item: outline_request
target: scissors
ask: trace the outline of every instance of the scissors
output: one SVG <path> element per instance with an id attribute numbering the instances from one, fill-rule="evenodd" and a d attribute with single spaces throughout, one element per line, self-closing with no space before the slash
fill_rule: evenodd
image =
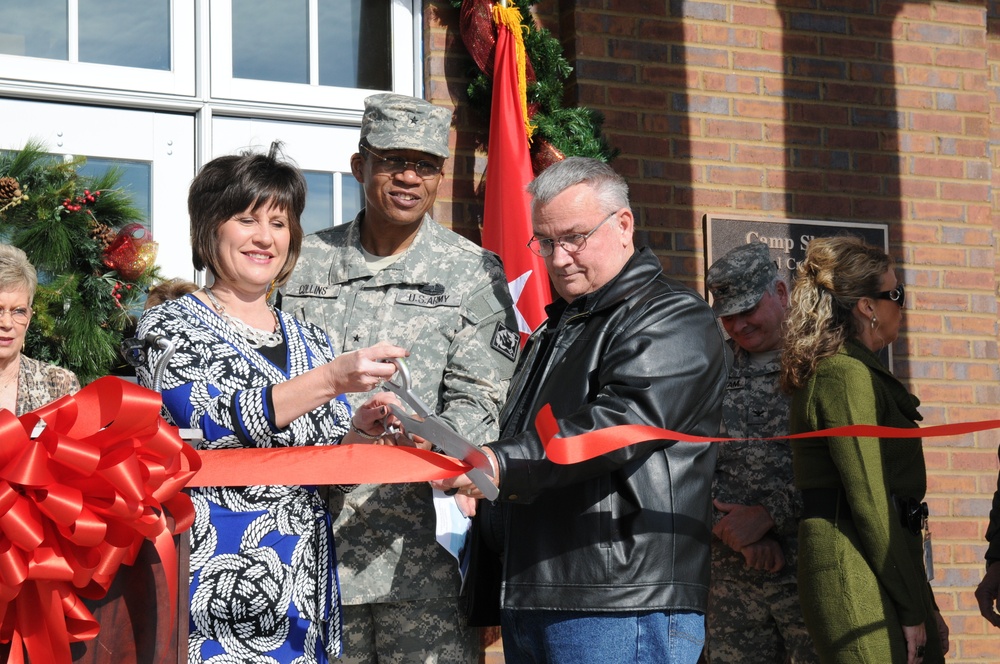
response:
<path id="1" fill-rule="evenodd" d="M 413 392 L 409 369 L 403 359 L 394 358 L 390 361 L 395 365 L 397 370 L 393 377 L 384 382 L 384 387 L 395 394 L 414 411 L 413 417 L 396 405 L 389 405 L 392 412 L 402 423 L 406 431 L 420 436 L 434 443 L 449 455 L 459 459 L 472 467 L 466 474 L 486 498 L 492 501 L 498 497 L 499 490 L 490 479 L 493 475 L 492 467 L 488 458 L 483 451 L 455 432 Z"/>

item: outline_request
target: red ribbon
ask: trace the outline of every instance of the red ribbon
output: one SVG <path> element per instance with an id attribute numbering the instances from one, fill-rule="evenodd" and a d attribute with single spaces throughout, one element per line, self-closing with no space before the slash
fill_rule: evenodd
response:
<path id="1" fill-rule="evenodd" d="M 103 598 L 121 564 L 132 564 L 145 538 L 153 541 L 166 571 L 173 617 L 177 591 L 176 556 L 172 537 L 190 527 L 194 512 L 184 486 L 233 486 L 291 484 L 341 484 L 416 482 L 458 476 L 470 468 L 460 460 L 413 448 L 361 445 L 195 451 L 160 416 L 160 394 L 110 376 L 20 418 L 0 409 L 0 570 L 0 642 L 11 643 L 10 663 L 23 664 L 22 643 L 32 662 L 71 662 L 69 643 L 95 638 L 100 627 L 80 598 Z M 550 406 L 544 406 L 535 423 L 548 457 L 558 464 L 578 463 L 639 442 L 664 439 L 686 442 L 717 442 L 727 438 L 695 436 L 650 426 L 621 425 L 562 439 Z M 1000 419 L 914 429 L 857 425 L 784 436 L 791 439 L 833 436 L 919 437 L 947 436 L 1000 428 Z M 35 440 L 29 436 L 39 421 L 47 425 Z"/>
<path id="2" fill-rule="evenodd" d="M 0 590 L 0 642 L 11 642 L 10 664 L 23 664 L 22 643 L 31 662 L 71 662 L 69 643 L 95 638 L 100 627 L 81 599 L 99 599 L 106 594 L 120 565 L 133 563 L 144 540 L 152 539 L 165 569 L 171 599 L 170 616 L 174 615 L 177 589 L 176 556 L 172 536 L 187 529 L 194 519 L 190 498 L 180 491 L 201 465 L 199 457 L 160 416 L 160 394 L 110 376 L 95 381 L 76 394 L 62 398 L 19 418 L 0 409 Z M 39 421 L 46 426 L 35 440 L 30 437 Z"/>
<path id="3" fill-rule="evenodd" d="M 569 464 L 582 462 L 634 444 L 656 440 L 669 440 L 694 443 L 725 442 L 733 440 L 765 440 L 800 439 L 841 436 L 850 437 L 863 436 L 885 438 L 926 438 L 959 435 L 1000 428 L 1000 420 L 992 420 L 931 426 L 922 428 L 902 428 L 871 425 L 852 425 L 764 439 L 733 439 L 722 437 L 696 436 L 648 425 L 619 425 L 567 437 L 559 437 L 559 427 L 550 405 L 545 404 L 536 415 L 535 426 L 548 458 L 557 464 Z"/>
<path id="4" fill-rule="evenodd" d="M 355 445 L 319 446 L 259 449 L 226 449 L 201 451 L 202 467 L 187 485 L 192 487 L 209 486 L 358 484 L 363 483 L 395 483 L 427 481 L 459 476 L 472 468 L 460 460 L 415 448 L 359 444 Z"/>

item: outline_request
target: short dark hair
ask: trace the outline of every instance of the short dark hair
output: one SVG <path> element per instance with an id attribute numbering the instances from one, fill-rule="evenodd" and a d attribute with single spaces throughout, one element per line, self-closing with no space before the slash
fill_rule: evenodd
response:
<path id="1" fill-rule="evenodd" d="M 274 141 L 266 155 L 250 151 L 218 157 L 207 163 L 195 177 L 189 188 L 188 205 L 191 227 L 192 259 L 196 270 L 209 269 L 219 276 L 218 229 L 231 217 L 248 209 L 255 211 L 268 204 L 282 208 L 288 216 L 290 235 L 288 258 L 275 280 L 275 288 L 284 285 L 290 276 L 300 254 L 303 236 L 300 219 L 305 206 L 307 187 L 305 179 L 299 168 L 283 159 L 280 141 Z"/>

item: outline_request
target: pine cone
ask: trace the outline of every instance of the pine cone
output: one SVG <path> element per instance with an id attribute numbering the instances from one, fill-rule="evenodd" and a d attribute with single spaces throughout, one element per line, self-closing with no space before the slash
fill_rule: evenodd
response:
<path id="1" fill-rule="evenodd" d="M 89 233 L 91 238 L 99 244 L 102 253 L 106 251 L 116 238 L 117 232 L 109 226 L 95 220 L 91 220 Z"/>
<path id="2" fill-rule="evenodd" d="M 22 196 L 22 191 L 18 182 L 14 177 L 5 176 L 0 178 L 0 201 L 8 201 Z"/>

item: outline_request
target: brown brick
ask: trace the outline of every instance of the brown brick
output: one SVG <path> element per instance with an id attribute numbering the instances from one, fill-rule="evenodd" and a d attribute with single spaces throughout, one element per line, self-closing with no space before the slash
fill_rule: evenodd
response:
<path id="1" fill-rule="evenodd" d="M 946 4 L 935 7 L 935 20 L 945 23 L 964 25 L 978 27 L 985 27 L 985 12 L 981 6 L 972 6 L 950 5 Z"/>
<path id="2" fill-rule="evenodd" d="M 973 51 L 946 49 L 941 49 L 935 55 L 934 64 L 939 67 L 950 67 L 972 69 L 982 69 L 986 64 L 985 54 L 981 51 Z"/>
<path id="3" fill-rule="evenodd" d="M 712 119 L 706 120 L 707 136 L 736 139 L 751 140 L 760 140 L 763 136 L 761 123 L 724 120 Z"/>
<path id="4" fill-rule="evenodd" d="M 761 101 L 755 101 L 736 99 L 733 103 L 733 113 L 736 117 L 757 118 L 779 119 L 783 117 L 784 109 L 784 104 L 779 102 Z"/>
<path id="5" fill-rule="evenodd" d="M 950 384 L 929 384 L 923 386 L 920 392 L 921 400 L 928 402 L 951 403 L 969 403 L 972 399 L 973 392 L 970 386 Z M 958 342 L 953 346 L 959 346 L 963 342 Z M 945 345 L 946 353 L 949 347 Z"/>
<path id="6" fill-rule="evenodd" d="M 733 146 L 729 142 L 719 141 L 689 140 L 691 141 L 674 141 L 676 147 L 673 156 L 678 157 L 688 157 L 696 159 L 704 159 L 716 161 L 731 161 L 733 154 Z"/>
<path id="7" fill-rule="evenodd" d="M 784 164 L 785 156 L 785 150 L 779 147 L 754 145 L 737 145 L 735 148 L 735 162 L 741 164 L 753 164 L 779 166 Z"/>
<path id="8" fill-rule="evenodd" d="M 820 190 L 825 189 L 825 182 L 822 174 L 815 172 L 793 172 L 783 173 L 775 172 L 769 174 L 768 185 L 773 187 L 778 186 L 784 183 L 788 189 L 794 192 L 800 192 L 804 190 Z"/>
<path id="9" fill-rule="evenodd" d="M 852 202 L 850 197 L 846 196 L 796 194 L 793 196 L 792 213 L 810 218 L 851 218 Z"/>
<path id="10" fill-rule="evenodd" d="M 685 67 L 677 66 L 651 64 L 647 64 L 639 65 L 640 77 L 641 82 L 659 86 L 678 88 L 682 89 L 686 81 L 688 73 Z"/>
<path id="11" fill-rule="evenodd" d="M 945 540 L 958 539 L 975 539 L 978 535 L 978 520 L 956 520 L 938 520 L 934 522 L 934 536 Z"/>
<path id="12" fill-rule="evenodd" d="M 775 28 L 779 28 L 783 25 L 779 13 L 772 8 L 753 6 L 739 5 L 735 5 L 732 10 L 732 20 L 733 24 Z"/>
<path id="13" fill-rule="evenodd" d="M 784 210 L 786 200 L 785 195 L 779 192 L 766 192 L 739 190 L 736 194 L 735 208 L 741 210 L 778 211 Z"/>
<path id="14" fill-rule="evenodd" d="M 761 186 L 763 183 L 763 177 L 759 170 L 754 168 L 721 166 L 712 165 L 707 172 L 710 183 L 714 185 L 727 184 L 741 186 Z"/>
<path id="15" fill-rule="evenodd" d="M 976 487 L 975 478 L 966 476 L 942 475 L 937 474 L 928 476 L 928 494 L 940 493 L 959 494 L 971 494 L 976 493 Z"/>
<path id="16" fill-rule="evenodd" d="M 727 73 L 703 72 L 701 76 L 702 88 L 707 91 L 723 91 L 735 94 L 759 94 L 761 89 L 761 79 L 756 76 Z"/>
<path id="17" fill-rule="evenodd" d="M 993 275 L 980 270 L 976 271 L 970 270 L 956 270 L 952 269 L 945 272 L 943 282 L 944 287 L 948 288 L 966 290 L 983 290 L 992 291 L 995 284 Z"/>
<path id="18" fill-rule="evenodd" d="M 989 336 L 995 336 L 997 333 L 997 325 L 995 319 L 967 317 L 963 316 L 950 316 L 946 318 L 946 331 L 955 334 Z M 977 379 L 982 380 L 986 378 L 981 376 Z"/>
<path id="19" fill-rule="evenodd" d="M 784 60 L 783 56 L 756 52 L 736 52 L 733 57 L 733 68 L 739 71 L 750 71 L 781 74 L 784 70 Z"/>
<path id="20" fill-rule="evenodd" d="M 976 139 L 954 139 L 954 154 L 958 156 L 964 157 L 983 158 L 987 156 L 987 146 L 982 140 Z"/>

